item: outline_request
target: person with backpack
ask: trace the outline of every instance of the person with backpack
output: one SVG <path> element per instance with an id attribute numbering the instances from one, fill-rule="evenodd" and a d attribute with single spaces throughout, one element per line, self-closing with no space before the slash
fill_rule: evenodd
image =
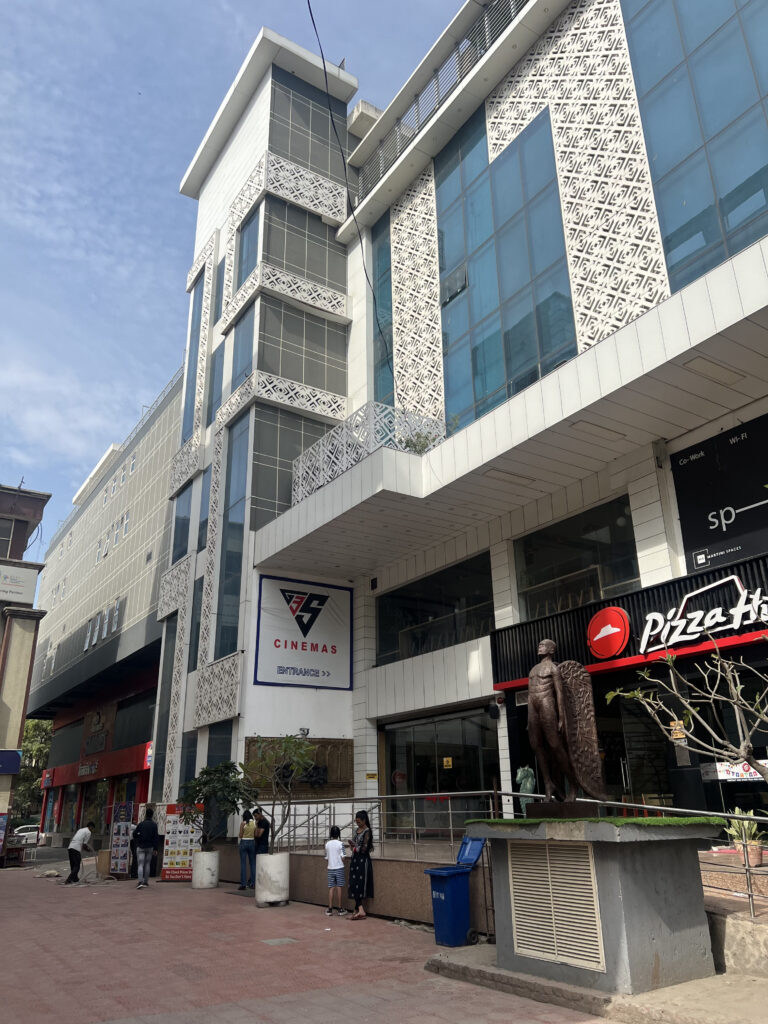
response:
<path id="1" fill-rule="evenodd" d="M 136 845 L 138 889 L 147 888 L 152 858 L 157 853 L 159 842 L 159 834 L 157 825 L 153 818 L 153 811 L 152 807 L 146 807 L 144 820 L 138 824 L 133 837 Z"/>

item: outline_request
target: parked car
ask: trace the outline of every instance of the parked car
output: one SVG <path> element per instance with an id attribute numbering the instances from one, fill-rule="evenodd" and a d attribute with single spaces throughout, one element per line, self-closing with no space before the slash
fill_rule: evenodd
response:
<path id="1" fill-rule="evenodd" d="M 22 838 L 24 845 L 37 845 L 44 841 L 44 836 L 41 836 L 38 825 L 22 825 L 13 830 L 13 836 Z"/>

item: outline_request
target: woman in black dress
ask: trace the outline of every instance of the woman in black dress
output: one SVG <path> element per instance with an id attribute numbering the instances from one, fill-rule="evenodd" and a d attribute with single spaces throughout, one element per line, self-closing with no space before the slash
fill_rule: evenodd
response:
<path id="1" fill-rule="evenodd" d="M 355 920 L 361 920 L 367 916 L 363 905 L 363 901 L 374 896 L 373 874 L 370 854 L 374 847 L 372 830 L 367 812 L 363 810 L 357 813 L 355 819 L 356 831 L 348 843 L 352 853 L 348 888 L 350 897 L 355 900 L 355 910 L 350 919 Z"/>

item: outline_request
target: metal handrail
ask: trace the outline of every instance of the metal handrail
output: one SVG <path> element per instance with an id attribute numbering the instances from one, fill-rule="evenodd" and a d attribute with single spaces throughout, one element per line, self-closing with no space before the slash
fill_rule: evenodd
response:
<path id="1" fill-rule="evenodd" d="M 427 84 L 415 96 L 411 104 L 382 139 L 372 155 L 360 168 L 359 185 L 361 201 L 369 194 L 447 100 L 459 84 L 472 70 L 527 4 L 530 0 L 491 0 L 441 65 L 435 69 Z"/>
<path id="2" fill-rule="evenodd" d="M 452 802 L 457 799 L 488 800 L 487 814 L 489 818 L 518 818 L 521 814 L 516 811 L 514 801 L 546 800 L 545 794 L 503 790 L 485 790 L 373 795 L 326 799 L 313 811 L 308 810 L 314 802 L 301 800 L 296 802 L 299 806 L 308 808 L 303 818 L 299 821 L 295 805 L 293 828 L 284 831 L 279 840 L 293 853 L 300 848 L 308 853 L 322 847 L 332 824 L 338 824 L 342 831 L 352 827 L 354 811 L 362 807 L 369 812 L 376 835 L 376 855 L 382 857 L 388 843 L 396 842 L 401 850 L 403 840 L 410 840 L 413 851 L 413 860 L 419 862 L 424 845 L 442 838 L 447 840 L 453 861 L 455 845 L 454 830 L 464 831 L 463 820 L 454 824 L 456 813 Z M 724 826 L 730 821 L 763 822 L 768 828 L 768 817 L 708 810 L 614 800 L 602 801 L 590 798 L 578 798 L 576 803 L 594 805 L 597 818 L 607 809 L 657 813 L 667 816 L 703 816 L 722 820 Z M 746 892 L 751 917 L 755 917 L 755 899 L 767 897 L 754 891 L 752 867 L 749 862 L 748 844 L 768 849 L 768 843 L 749 843 L 743 839 L 732 844 L 743 853 Z M 434 800 L 439 803 L 446 802 L 447 825 L 419 823 L 417 800 Z M 408 824 L 387 824 L 388 805 L 396 801 L 411 805 L 402 813 Z M 326 828 L 321 832 L 319 827 L 324 817 Z M 338 815 L 339 808 L 349 809 L 347 813 Z M 472 811 L 473 817 L 482 817 L 481 813 Z M 434 860 L 434 851 L 427 859 Z M 436 832 L 444 835 L 427 835 Z"/>

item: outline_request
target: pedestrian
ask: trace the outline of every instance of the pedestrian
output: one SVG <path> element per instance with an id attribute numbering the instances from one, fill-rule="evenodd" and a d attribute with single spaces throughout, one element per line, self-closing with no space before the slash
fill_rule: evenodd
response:
<path id="1" fill-rule="evenodd" d="M 152 807 L 146 807 L 144 820 L 138 824 L 134 833 L 134 840 L 136 845 L 137 871 L 138 883 L 135 889 L 147 888 L 152 859 L 157 853 L 159 841 L 159 836 L 157 824 L 153 819 L 153 811 Z"/>
<path id="2" fill-rule="evenodd" d="M 256 873 L 256 822 L 250 810 L 245 810 L 239 832 L 240 874 L 240 881 L 239 890 L 254 889 Z M 250 882 L 246 884 L 248 865 L 250 869 Z"/>
<path id="3" fill-rule="evenodd" d="M 265 817 L 261 807 L 255 807 L 256 827 L 256 855 L 269 853 L 269 847 L 270 823 Z"/>
<path id="4" fill-rule="evenodd" d="M 88 844 L 90 843 L 92 832 L 95 828 L 94 822 L 89 821 L 86 826 L 76 831 L 68 847 L 68 854 L 70 866 L 70 873 L 64 884 L 77 884 L 79 873 L 82 861 L 82 851 L 84 847 L 89 852 L 95 852 Z"/>
<path id="5" fill-rule="evenodd" d="M 370 854 L 374 848 L 372 829 L 367 812 L 363 810 L 358 812 L 355 817 L 356 830 L 348 844 L 352 852 L 348 889 L 349 895 L 355 901 L 355 910 L 350 920 L 358 920 L 365 919 L 367 915 L 363 905 L 364 900 L 372 898 L 374 894 L 373 874 Z"/>
<path id="6" fill-rule="evenodd" d="M 343 859 L 344 855 L 344 848 L 340 838 L 340 827 L 333 825 L 330 830 L 330 837 L 325 846 L 325 855 L 327 863 L 328 905 L 325 916 L 332 916 L 333 911 L 334 897 L 337 896 L 338 908 L 338 916 L 346 916 L 347 910 L 342 907 L 342 892 L 345 882 L 345 876 Z"/>

